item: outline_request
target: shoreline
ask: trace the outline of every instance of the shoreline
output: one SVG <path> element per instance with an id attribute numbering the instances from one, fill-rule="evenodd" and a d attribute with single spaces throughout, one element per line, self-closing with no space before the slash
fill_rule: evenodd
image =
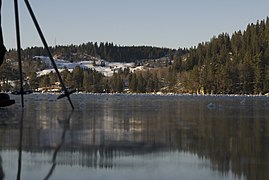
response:
<path id="1" fill-rule="evenodd" d="M 181 96 L 200 97 L 269 97 L 269 94 L 263 94 L 265 95 L 258 94 L 260 95 L 250 94 L 200 94 L 192 93 L 194 94 L 188 93 L 163 93 L 159 92 L 155 93 L 99 93 L 81 92 L 76 92 L 72 94 L 75 95 L 94 95 L 99 96 L 108 95 L 115 96 L 119 96 L 123 95 L 124 96 Z M 60 93 L 48 92 L 42 93 L 38 92 L 34 92 L 30 94 L 26 94 L 26 96 L 33 95 L 59 95 L 63 93 Z M 17 96 L 19 95 L 15 95 L 10 92 L 4 92 L 12 96 Z"/>

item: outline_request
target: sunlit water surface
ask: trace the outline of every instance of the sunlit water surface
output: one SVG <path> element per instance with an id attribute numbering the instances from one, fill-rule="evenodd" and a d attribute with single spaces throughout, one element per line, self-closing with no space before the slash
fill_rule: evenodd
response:
<path id="1" fill-rule="evenodd" d="M 147 95 L 107 95 L 75 94 L 71 96 L 76 110 L 72 111 L 68 101 L 64 99 L 57 100 L 57 95 L 33 94 L 25 97 L 25 108 L 21 110 L 19 97 L 11 97 L 16 99 L 16 105 L 0 110 L 0 179 L 24 179 L 28 180 L 47 179 L 109 179 L 113 180 L 124 179 L 132 180 L 143 179 L 158 180 L 169 179 L 200 179 L 212 180 L 223 179 L 269 179 L 269 97 L 225 96 L 169 96 Z"/>

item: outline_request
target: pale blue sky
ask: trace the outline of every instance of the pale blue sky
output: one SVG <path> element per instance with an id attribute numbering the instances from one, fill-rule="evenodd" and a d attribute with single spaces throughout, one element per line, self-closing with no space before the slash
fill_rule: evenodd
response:
<path id="1" fill-rule="evenodd" d="M 180 48 L 195 46 L 200 42 L 208 41 L 213 37 L 223 32 L 232 33 L 239 30 L 245 30 L 248 23 L 255 23 L 259 20 L 265 19 L 269 14 L 269 0 L 263 0 L 179 0 L 29 0 L 49 45 L 62 45 L 73 44 L 78 45 L 85 42 L 112 42 L 119 45 L 144 45 L 174 48 Z M 22 48 L 42 45 L 28 13 L 23 0 L 18 0 L 20 4 L 20 13 Z M 8 48 L 16 48 L 14 20 L 14 5 L 12 0 L 3 0 L 2 13 L 2 23 L 4 34 L 5 43 Z"/>

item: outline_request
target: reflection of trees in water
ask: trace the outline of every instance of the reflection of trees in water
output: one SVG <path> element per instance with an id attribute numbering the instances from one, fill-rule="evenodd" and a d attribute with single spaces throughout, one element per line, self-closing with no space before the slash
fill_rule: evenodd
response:
<path id="1" fill-rule="evenodd" d="M 199 119 L 196 120 L 197 124 L 189 130 L 190 134 L 187 138 L 192 142 L 189 144 L 188 151 L 198 154 L 202 158 L 208 158 L 211 162 L 212 168 L 218 170 L 224 174 L 228 174 L 230 169 L 237 176 L 243 176 L 247 179 L 269 179 L 269 174 L 268 170 L 269 166 L 269 151 L 268 153 L 269 145 L 269 132 L 268 134 L 269 127 L 269 123 L 267 123 L 266 116 L 257 109 L 248 107 L 243 109 L 227 109 L 214 111 L 209 113 L 203 110 L 199 112 Z"/>
<path id="2" fill-rule="evenodd" d="M 5 176 L 4 173 L 2 165 L 2 159 L 0 155 L 0 180 L 3 180 Z"/>
<path id="3" fill-rule="evenodd" d="M 148 101 L 141 101 L 134 99 L 135 103 L 125 102 L 121 100 L 108 101 L 104 103 L 105 99 L 86 106 L 90 108 L 89 110 L 75 112 L 70 121 L 69 127 L 66 131 L 65 142 L 57 155 L 57 164 L 79 165 L 88 167 L 111 168 L 116 166 L 115 159 L 120 157 L 144 154 L 161 151 L 183 151 L 196 154 L 201 158 L 205 158 L 210 160 L 212 169 L 220 172 L 224 175 L 232 171 L 234 175 L 246 177 L 246 179 L 269 179 L 269 151 L 269 125 L 266 119 L 267 115 L 265 110 L 261 109 L 255 105 L 239 107 L 235 106 L 223 106 L 212 110 L 207 108 L 208 101 L 198 100 L 183 100 L 176 101 L 171 98 L 166 101 L 155 99 Z M 57 129 L 61 128 L 60 122 L 52 121 L 48 129 L 56 131 L 55 135 L 54 133 L 28 124 L 33 122 L 28 118 L 26 125 L 23 146 L 24 151 L 31 152 L 51 152 L 61 137 L 61 132 L 57 133 Z M 7 143 L 12 138 L 11 147 L 16 147 L 18 134 L 17 129 L 12 129 L 10 133 L 5 135 Z M 55 120 L 59 116 L 64 116 L 64 112 L 59 112 L 56 117 L 47 118 Z M 0 145 L 6 146 L 5 142 L 0 142 Z M 9 137 L 10 134 L 15 137 Z"/>
<path id="4" fill-rule="evenodd" d="M 247 179 L 269 179 L 269 124 L 267 118 L 269 114 L 263 106 L 263 102 L 250 102 L 248 98 L 247 105 L 242 106 L 235 102 L 231 105 L 227 102 L 223 102 L 224 105 L 220 106 L 213 110 L 208 109 L 204 101 L 192 103 L 175 103 L 175 101 L 167 102 L 163 103 L 159 102 L 159 108 L 154 111 L 148 109 L 140 111 L 134 111 L 135 122 L 141 122 L 142 133 L 142 141 L 156 147 L 156 149 L 166 147 L 172 150 L 186 151 L 196 154 L 201 158 L 205 158 L 210 160 L 212 169 L 220 172 L 224 175 L 232 171 L 234 175 L 239 177 L 243 176 Z"/>

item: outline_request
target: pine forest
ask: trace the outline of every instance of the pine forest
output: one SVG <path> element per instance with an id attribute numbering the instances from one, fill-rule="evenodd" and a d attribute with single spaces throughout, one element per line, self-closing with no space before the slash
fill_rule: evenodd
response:
<path id="1" fill-rule="evenodd" d="M 133 93 L 155 93 L 159 92 L 168 93 L 188 93 L 211 94 L 267 94 L 269 91 L 269 18 L 249 24 L 243 32 L 243 30 L 237 31 L 230 35 L 227 33 L 222 33 L 217 36 L 213 37 L 207 42 L 202 42 L 197 45 L 190 48 L 183 48 L 175 49 L 146 46 L 121 46 L 110 43 L 97 43 L 90 42 L 79 45 L 71 45 L 50 47 L 53 55 L 72 62 L 88 60 L 95 58 L 103 59 L 109 62 L 133 62 L 137 66 L 144 66 L 143 70 L 131 71 L 128 68 L 117 71 L 110 77 L 105 76 L 101 73 L 92 69 L 88 69 L 77 67 L 71 72 L 67 70 L 61 71 L 63 79 L 67 86 L 83 92 L 104 93 L 120 93 L 124 92 Z M 25 89 L 34 90 L 40 87 L 45 87 L 53 85 L 58 81 L 57 77 L 53 72 L 43 76 L 37 76 L 37 72 L 45 68 L 45 65 L 41 62 L 32 60 L 34 56 L 47 56 L 46 51 L 40 47 L 30 47 L 22 50 L 23 67 L 25 82 Z M 19 85 L 19 76 L 16 50 L 10 49 L 6 55 L 6 61 L 0 68 L 1 91 L 12 91 L 18 89 Z M 14 86 L 10 85 L 10 81 L 16 82 Z"/>

